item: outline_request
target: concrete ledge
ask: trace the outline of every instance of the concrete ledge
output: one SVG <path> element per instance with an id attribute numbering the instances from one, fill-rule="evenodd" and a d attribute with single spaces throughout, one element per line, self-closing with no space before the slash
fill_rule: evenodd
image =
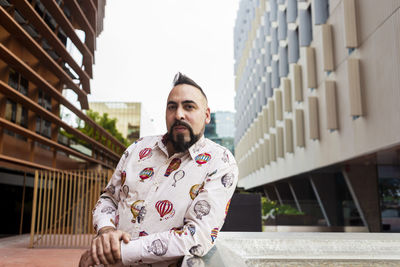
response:
<path id="1" fill-rule="evenodd" d="M 286 261 L 291 259 L 302 260 L 351 260 L 398 261 L 397 264 L 400 264 L 400 234 L 390 233 L 289 233 L 269 233 L 263 232 L 259 233 L 247 232 L 221 232 L 218 237 L 217 248 L 221 250 L 228 249 L 241 256 L 248 263 L 251 259 L 256 261 L 269 259 L 282 260 Z"/>

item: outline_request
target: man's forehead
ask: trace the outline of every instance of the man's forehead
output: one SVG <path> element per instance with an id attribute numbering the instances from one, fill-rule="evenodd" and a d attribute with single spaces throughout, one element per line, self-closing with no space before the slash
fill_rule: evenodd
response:
<path id="1" fill-rule="evenodd" d="M 171 101 L 179 103 L 186 102 L 193 102 L 199 104 L 206 104 L 207 102 L 206 98 L 203 96 L 199 89 L 193 86 L 186 84 L 181 84 L 172 88 L 168 96 L 167 103 Z"/>

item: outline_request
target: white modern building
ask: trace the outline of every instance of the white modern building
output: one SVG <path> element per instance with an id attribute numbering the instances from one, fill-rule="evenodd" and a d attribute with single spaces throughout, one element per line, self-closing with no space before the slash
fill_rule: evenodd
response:
<path id="1" fill-rule="evenodd" d="M 234 32 L 236 109 L 235 126 L 235 151 L 240 171 L 239 185 L 245 189 L 262 191 L 270 198 L 285 204 L 290 204 L 313 217 L 312 224 L 331 226 L 364 226 L 370 231 L 399 231 L 400 145 L 400 1 L 396 0 L 241 0 Z"/>

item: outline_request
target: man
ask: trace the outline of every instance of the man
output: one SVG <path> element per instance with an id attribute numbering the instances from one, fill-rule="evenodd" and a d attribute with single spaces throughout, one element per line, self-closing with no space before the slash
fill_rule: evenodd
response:
<path id="1" fill-rule="evenodd" d="M 128 147 L 117 166 L 109 183 L 93 211 L 93 222 L 98 235 L 92 242 L 91 250 L 82 255 L 80 266 L 116 264 L 115 266 L 150 264 L 154 266 L 168 266 L 186 255 L 203 256 L 210 250 L 222 226 L 237 182 L 238 172 L 236 163 L 229 150 L 205 138 L 204 133 L 205 125 L 210 122 L 210 113 L 206 96 L 200 86 L 186 76 L 179 73 L 174 78 L 173 87 L 168 97 L 166 111 L 166 123 L 168 132 L 163 136 L 154 136 L 141 139 Z"/>

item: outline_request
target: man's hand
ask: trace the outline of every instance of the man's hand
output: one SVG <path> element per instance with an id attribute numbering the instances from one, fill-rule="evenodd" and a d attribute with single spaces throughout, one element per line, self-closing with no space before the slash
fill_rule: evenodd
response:
<path id="1" fill-rule="evenodd" d="M 99 230 L 98 236 L 92 240 L 91 251 L 91 257 L 95 264 L 98 265 L 101 263 L 104 264 L 115 264 L 121 260 L 121 253 L 120 240 L 123 240 L 124 243 L 128 243 L 130 239 L 130 235 L 127 233 L 120 230 L 117 230 L 112 227 L 104 227 Z"/>
<path id="2" fill-rule="evenodd" d="M 94 266 L 95 264 L 92 258 L 90 250 L 86 250 L 82 255 L 80 259 L 79 266 L 80 267 L 85 267 Z"/>

